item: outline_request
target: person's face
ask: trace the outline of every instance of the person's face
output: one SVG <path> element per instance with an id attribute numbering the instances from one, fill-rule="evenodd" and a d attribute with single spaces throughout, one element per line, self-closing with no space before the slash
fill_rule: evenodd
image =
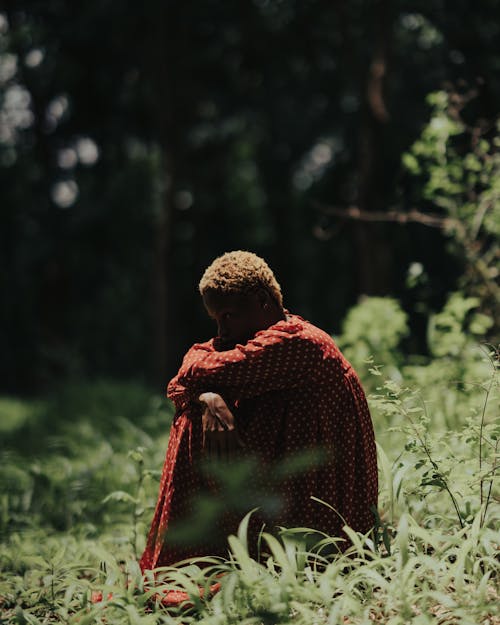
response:
<path id="1" fill-rule="evenodd" d="M 268 307 L 265 297 L 258 293 L 251 293 L 247 295 L 224 295 L 208 292 L 203 295 L 203 301 L 208 314 L 217 324 L 218 336 L 224 346 L 230 347 L 240 343 L 245 343 L 259 331 L 265 329 L 268 325 L 265 312 Z"/>

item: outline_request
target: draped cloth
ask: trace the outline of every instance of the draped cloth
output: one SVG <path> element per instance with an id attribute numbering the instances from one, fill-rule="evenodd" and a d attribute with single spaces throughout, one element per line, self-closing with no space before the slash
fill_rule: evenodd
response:
<path id="1" fill-rule="evenodd" d="M 182 559 L 208 555 L 226 555 L 226 547 L 200 537 L 189 546 L 168 540 L 171 525 L 178 527 L 196 512 L 197 496 L 209 492 L 211 485 L 200 470 L 202 455 L 201 406 L 197 399 L 202 392 L 215 392 L 221 395 L 235 415 L 238 431 L 244 443 L 244 455 L 257 459 L 254 479 L 266 496 L 274 496 L 279 504 L 266 520 L 275 526 L 315 528 L 332 536 L 343 536 L 342 527 L 346 524 L 357 531 L 366 532 L 373 526 L 378 491 L 376 453 L 372 423 L 364 392 L 357 375 L 329 335 L 298 316 L 287 314 L 287 318 L 258 333 L 246 343 L 225 351 L 219 351 L 218 339 L 196 344 L 185 355 L 179 372 L 168 384 L 167 395 L 173 402 L 176 409 L 161 479 L 158 499 L 145 550 L 139 563 L 143 571 L 176 563 Z M 280 473 L 279 466 L 306 451 L 317 453 L 319 460 L 299 472 Z M 237 520 L 229 514 L 217 526 L 222 537 L 237 531 Z"/>

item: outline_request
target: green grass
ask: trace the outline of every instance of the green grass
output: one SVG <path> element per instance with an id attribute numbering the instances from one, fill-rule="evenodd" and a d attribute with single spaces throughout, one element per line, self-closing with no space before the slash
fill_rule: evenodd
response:
<path id="1" fill-rule="evenodd" d="M 379 445 L 380 495 L 377 531 L 365 537 L 351 532 L 352 548 L 333 560 L 325 555 L 333 538 L 318 535 L 305 546 L 303 533 L 288 530 L 279 537 L 262 534 L 260 562 L 251 559 L 246 548 L 246 516 L 237 536 L 228 537 L 228 559 L 209 559 L 162 571 L 164 587 L 186 589 L 191 604 L 180 613 L 164 610 L 154 599 L 155 591 L 144 585 L 136 559 L 142 551 L 158 489 L 158 478 L 166 449 L 171 412 L 166 402 L 139 386 L 104 382 L 70 387 L 52 397 L 32 403 L 8 397 L 0 400 L 2 438 L 0 480 L 0 624 L 68 623 L 82 625 L 93 623 L 204 623 L 208 625 L 341 624 L 500 624 L 499 572 L 498 425 L 498 382 L 495 365 L 483 350 L 474 349 L 461 359 L 435 359 L 424 365 L 401 370 L 401 381 L 387 380 L 375 367 L 370 400 Z M 221 591 L 212 598 L 200 597 L 199 588 L 206 588 L 221 580 Z M 91 591 L 103 591 L 103 602 L 90 604 Z"/>

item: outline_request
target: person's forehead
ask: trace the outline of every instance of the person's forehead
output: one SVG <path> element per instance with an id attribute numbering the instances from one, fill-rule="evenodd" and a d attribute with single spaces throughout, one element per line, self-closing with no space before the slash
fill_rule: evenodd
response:
<path id="1" fill-rule="evenodd" d="M 240 308 L 248 305 L 249 296 L 241 294 L 233 294 L 221 293 L 210 291 L 208 291 L 203 294 L 203 300 L 206 307 L 209 311 L 219 311 L 223 309 L 234 308 Z"/>

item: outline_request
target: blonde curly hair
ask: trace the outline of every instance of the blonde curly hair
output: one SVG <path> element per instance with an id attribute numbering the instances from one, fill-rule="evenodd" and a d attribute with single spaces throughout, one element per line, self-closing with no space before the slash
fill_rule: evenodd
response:
<path id="1" fill-rule="evenodd" d="M 199 290 L 202 296 L 207 290 L 223 294 L 238 294 L 243 295 L 260 288 L 265 289 L 273 298 L 279 306 L 283 308 L 283 300 L 280 286 L 272 271 L 264 260 L 252 252 L 238 250 L 226 253 L 215 259 L 205 271 L 199 283 Z"/>

